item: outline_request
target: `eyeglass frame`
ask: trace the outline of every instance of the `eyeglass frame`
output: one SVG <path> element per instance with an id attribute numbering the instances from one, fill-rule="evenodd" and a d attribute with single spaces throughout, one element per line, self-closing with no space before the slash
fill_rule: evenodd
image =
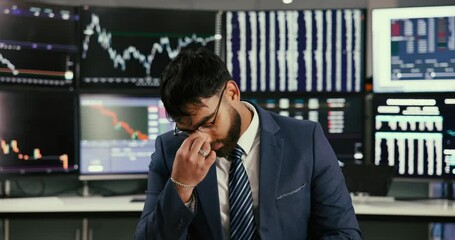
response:
<path id="1" fill-rule="evenodd" d="M 214 112 L 207 116 L 210 116 L 209 119 L 214 116 L 213 120 L 209 122 L 205 122 L 198 124 L 200 125 L 195 128 L 190 130 L 181 130 L 177 127 L 177 123 L 175 126 L 174 131 L 174 136 L 178 136 L 184 134 L 188 136 L 193 133 L 197 131 L 204 133 L 207 131 L 205 129 L 209 130 L 213 130 L 216 125 L 216 121 L 221 104 L 224 94 L 227 84 L 228 83 L 226 83 L 221 91 L 220 97 L 216 108 Z"/>

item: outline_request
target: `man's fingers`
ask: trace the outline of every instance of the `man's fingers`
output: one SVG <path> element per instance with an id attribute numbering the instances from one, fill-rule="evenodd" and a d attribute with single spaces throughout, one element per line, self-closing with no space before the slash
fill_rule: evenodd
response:
<path id="1" fill-rule="evenodd" d="M 199 137 L 195 139 L 194 140 L 190 150 L 191 154 L 197 154 L 204 155 L 204 154 L 205 152 L 207 156 L 210 150 L 210 149 L 203 150 L 203 146 L 205 142 L 205 139 L 203 137 Z"/>
<path id="2" fill-rule="evenodd" d="M 211 151 L 211 147 L 209 143 L 206 141 L 204 141 L 200 148 L 199 153 L 206 158 L 208 157 Z"/>
<path id="3" fill-rule="evenodd" d="M 184 150 L 185 151 L 190 151 L 196 138 L 202 137 L 200 135 L 196 134 L 191 134 L 183 141 L 180 147 L 180 149 Z"/>
<path id="4" fill-rule="evenodd" d="M 209 154 L 209 153 L 205 151 L 201 148 L 198 152 L 199 152 L 199 154 L 203 156 L 205 159 Z"/>
<path id="5" fill-rule="evenodd" d="M 215 163 L 216 159 L 216 155 L 215 151 L 210 151 L 209 155 L 206 158 L 205 162 L 205 166 L 209 168 Z"/>

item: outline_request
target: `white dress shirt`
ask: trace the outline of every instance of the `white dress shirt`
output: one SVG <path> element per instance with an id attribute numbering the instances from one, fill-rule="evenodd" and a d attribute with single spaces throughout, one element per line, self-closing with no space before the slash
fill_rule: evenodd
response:
<path id="1" fill-rule="evenodd" d="M 259 147 L 260 143 L 259 130 L 259 117 L 254 106 L 247 102 L 243 102 L 253 114 L 252 121 L 246 130 L 240 137 L 237 143 L 246 152 L 241 158 L 246 169 L 252 192 L 253 202 L 253 206 L 256 223 L 257 225 L 258 209 L 259 172 Z M 229 178 L 229 173 L 231 162 L 225 158 L 216 158 L 216 164 L 218 187 L 220 205 L 221 221 L 224 232 L 225 239 L 230 239 L 230 221 L 229 192 L 228 188 Z"/>

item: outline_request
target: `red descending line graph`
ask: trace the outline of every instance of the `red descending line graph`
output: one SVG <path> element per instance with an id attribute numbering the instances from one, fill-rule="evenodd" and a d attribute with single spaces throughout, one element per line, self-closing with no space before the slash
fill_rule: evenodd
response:
<path id="1" fill-rule="evenodd" d="M 19 160 L 25 160 L 23 161 L 34 160 L 42 160 L 55 159 L 57 157 L 48 156 L 43 156 L 40 149 L 36 148 L 33 151 L 33 156 L 28 155 L 21 152 L 18 146 L 18 141 L 16 140 L 11 140 L 10 144 L 7 144 L 6 140 L 2 139 L 0 147 L 1 147 L 1 151 L 4 155 L 15 154 Z M 57 156 L 58 160 L 60 160 L 62 163 L 64 169 L 68 169 L 68 163 L 69 159 L 67 154 L 64 154 Z"/>
<path id="2" fill-rule="evenodd" d="M 131 139 L 147 140 L 149 139 L 147 135 L 137 130 L 135 130 L 127 123 L 118 119 L 118 115 L 115 112 L 108 109 L 103 106 L 99 105 L 94 105 L 96 106 L 90 106 L 94 109 L 98 110 L 103 114 L 111 117 L 112 119 L 112 125 L 117 129 L 121 128 L 127 133 L 128 133 Z"/>

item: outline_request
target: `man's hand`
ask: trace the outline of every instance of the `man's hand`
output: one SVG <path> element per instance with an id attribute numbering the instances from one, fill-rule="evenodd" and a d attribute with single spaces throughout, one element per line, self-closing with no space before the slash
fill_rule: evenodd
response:
<path id="1" fill-rule="evenodd" d="M 206 138 L 198 133 L 194 133 L 185 139 L 176 154 L 171 175 L 174 180 L 182 184 L 195 186 L 203 180 L 216 159 L 216 153 L 212 151 L 209 143 Z M 193 190 L 192 188 L 187 188 L 177 185 L 175 185 L 177 191 L 183 203 L 188 202 L 191 198 Z M 204 152 L 208 154 L 206 157 L 203 156 Z"/>

